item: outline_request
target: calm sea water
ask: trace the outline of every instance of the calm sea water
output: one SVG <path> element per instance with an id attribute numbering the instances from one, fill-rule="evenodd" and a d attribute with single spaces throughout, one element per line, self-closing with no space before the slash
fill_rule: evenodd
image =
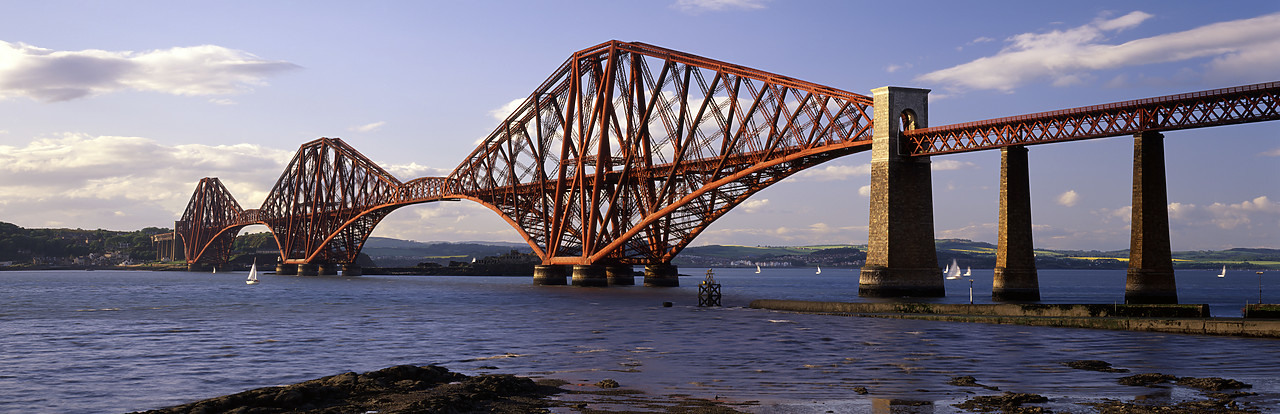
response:
<path id="1" fill-rule="evenodd" d="M 761 401 L 759 412 L 869 412 L 873 398 L 902 398 L 935 401 L 935 412 L 954 412 L 951 404 L 987 390 L 945 384 L 952 376 L 969 375 L 1000 390 L 1038 393 L 1055 399 L 1055 411 L 1083 411 L 1075 402 L 1161 393 L 1176 398 L 1196 395 L 1180 388 L 1155 389 L 1115 385 L 1121 375 L 1073 370 L 1060 365 L 1065 361 L 1097 358 L 1140 373 L 1227 377 L 1254 384 L 1254 403 L 1268 411 L 1280 411 L 1280 340 L 1271 340 L 1132 332 L 877 319 L 783 313 L 743 308 L 751 300 L 761 298 L 857 301 L 857 271 L 827 268 L 818 276 L 810 269 L 716 269 L 725 294 L 724 308 L 696 308 L 697 276 L 684 278 L 680 288 L 533 286 L 528 277 L 307 277 L 264 275 L 260 285 L 245 286 L 242 273 L 128 272 L 0 272 L 0 412 L 69 413 L 116 413 L 164 407 L 264 386 L 287 384 L 348 371 L 364 372 L 398 364 L 440 364 L 462 373 L 502 372 L 591 383 L 607 378 L 653 393 Z M 1219 279 L 1213 271 L 1179 271 L 1177 280 L 1182 303 L 1209 303 L 1215 316 L 1236 316 L 1246 300 L 1257 301 L 1257 275 L 1241 272 Z M 1124 271 L 1039 271 L 1045 303 L 1122 303 Z M 990 270 L 975 270 L 975 302 L 990 302 Z M 969 281 L 947 281 L 948 303 L 968 302 Z M 1280 283 L 1271 280 L 1265 302 L 1280 301 Z M 684 268 L 683 272 L 700 276 L 705 269 Z M 853 387 L 867 387 L 869 395 L 855 394 Z"/>

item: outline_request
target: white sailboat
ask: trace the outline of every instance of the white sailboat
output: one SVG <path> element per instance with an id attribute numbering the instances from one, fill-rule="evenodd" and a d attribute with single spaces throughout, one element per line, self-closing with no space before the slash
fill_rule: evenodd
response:
<path id="1" fill-rule="evenodd" d="M 815 274 L 821 274 L 822 272 L 822 271 L 820 267 L 821 266 L 817 266 L 817 270 L 816 270 Z"/>
<path id="2" fill-rule="evenodd" d="M 1217 277 L 1221 278 L 1225 277 L 1226 270 L 1226 266 L 1224 265 L 1220 273 L 1220 274 L 1217 275 Z"/>
<path id="3" fill-rule="evenodd" d="M 967 277 L 970 276 L 971 276 L 971 267 L 967 267 L 966 270 L 966 272 L 962 275 Z"/>
<path id="4" fill-rule="evenodd" d="M 251 285 L 258 284 L 259 282 L 257 275 L 256 262 L 256 258 L 251 268 L 247 278 L 245 282 L 247 285 Z"/>
<path id="5" fill-rule="evenodd" d="M 761 269 L 759 265 L 758 264 L 755 273 L 757 274 L 761 273 Z"/>
<path id="6" fill-rule="evenodd" d="M 946 279 L 951 280 L 958 279 L 961 277 L 961 273 L 958 267 L 958 264 L 954 258 L 951 263 L 947 268 Z"/>

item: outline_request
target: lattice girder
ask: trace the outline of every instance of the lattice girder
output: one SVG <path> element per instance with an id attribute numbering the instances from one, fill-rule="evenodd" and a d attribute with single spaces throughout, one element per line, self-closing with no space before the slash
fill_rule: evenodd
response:
<path id="1" fill-rule="evenodd" d="M 228 260 L 234 238 L 240 227 L 236 227 L 243 210 L 218 178 L 206 177 L 199 181 L 180 221 L 175 223 L 175 229 L 182 240 L 185 257 L 189 263 L 224 263 Z"/>
<path id="2" fill-rule="evenodd" d="M 904 132 L 913 155 L 932 155 L 980 150 L 1015 145 L 1025 145 L 1136 134 L 1145 131 L 1165 131 L 1276 120 L 1280 118 L 1280 82 L 1266 83 L 1137 100 L 920 129 Z"/>
<path id="3" fill-rule="evenodd" d="M 593 263 L 600 261 L 646 263 L 663 261 L 674 246 L 683 246 L 719 214 L 685 214 L 674 204 L 689 203 L 691 210 L 740 202 L 763 186 L 746 186 L 741 194 L 703 188 L 711 183 L 757 169 L 797 152 L 847 151 L 850 146 L 870 144 L 871 121 L 869 97 L 648 45 L 615 41 L 577 52 L 546 81 L 449 176 L 459 192 L 490 206 L 519 228 L 546 263 Z M 674 226 L 657 226 L 652 214 L 674 214 Z M 644 241 L 619 242 L 627 233 Z M 640 222 L 650 223 L 645 230 L 633 228 Z M 685 199 L 696 192 L 706 197 Z"/>
<path id="4" fill-rule="evenodd" d="M 338 138 L 322 138 L 303 145 L 288 166 L 259 210 L 262 222 L 272 228 L 286 263 L 352 263 L 373 226 L 387 213 L 371 213 L 373 209 L 396 202 L 404 190 L 400 181 Z"/>

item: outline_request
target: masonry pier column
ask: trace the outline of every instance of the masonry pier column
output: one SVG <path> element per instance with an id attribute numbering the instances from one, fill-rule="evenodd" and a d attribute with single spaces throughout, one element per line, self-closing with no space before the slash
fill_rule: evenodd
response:
<path id="1" fill-rule="evenodd" d="M 1130 257 L 1125 289 L 1125 303 L 1140 304 L 1169 304 L 1178 303 L 1170 246 L 1167 193 L 1164 157 L 1163 135 L 1157 132 L 1144 132 L 1134 135 L 1134 156 L 1131 215 L 1131 234 Z"/>
<path id="2" fill-rule="evenodd" d="M 564 266 L 560 265 L 535 265 L 533 276 L 534 285 L 568 285 Z"/>
<path id="3" fill-rule="evenodd" d="M 332 263 L 320 263 L 317 267 L 317 275 L 336 275 L 337 271 L 340 266 Z"/>
<path id="4" fill-rule="evenodd" d="M 189 272 L 211 272 L 212 266 L 206 264 L 200 263 L 189 263 L 187 267 Z"/>
<path id="5" fill-rule="evenodd" d="M 341 264 L 341 268 L 343 276 L 362 276 L 362 267 L 354 263 Z"/>
<path id="6" fill-rule="evenodd" d="M 643 282 L 644 286 L 655 287 L 679 287 L 678 272 L 678 267 L 667 263 L 646 265 Z"/>
<path id="7" fill-rule="evenodd" d="M 294 264 L 279 262 L 276 267 L 276 275 L 298 275 L 298 265 Z"/>
<path id="8" fill-rule="evenodd" d="M 573 265 L 572 282 L 573 286 L 596 287 L 608 286 L 608 281 L 605 270 L 605 266 L 601 265 Z"/>
<path id="9" fill-rule="evenodd" d="M 860 276 L 859 296 L 884 297 L 940 297 L 945 295 L 943 275 L 938 267 L 934 239 L 930 158 L 926 156 L 910 157 L 906 142 L 900 141 L 900 130 L 928 127 L 928 89 L 883 87 L 873 90 L 874 108 L 869 229 L 867 259 Z"/>
<path id="10" fill-rule="evenodd" d="M 297 265 L 297 274 L 301 276 L 317 276 L 318 274 L 319 268 L 318 264 L 308 263 L 301 263 Z"/>
<path id="11" fill-rule="evenodd" d="M 1022 146 L 1001 147 L 1001 169 L 998 229 L 998 245 L 993 280 L 992 300 L 997 301 L 1040 301 L 1040 295 L 1033 248 L 1028 157 L 1026 148 Z"/>
<path id="12" fill-rule="evenodd" d="M 607 283 L 611 286 L 635 286 L 635 277 L 632 265 L 624 264 L 616 264 L 606 266 Z"/>

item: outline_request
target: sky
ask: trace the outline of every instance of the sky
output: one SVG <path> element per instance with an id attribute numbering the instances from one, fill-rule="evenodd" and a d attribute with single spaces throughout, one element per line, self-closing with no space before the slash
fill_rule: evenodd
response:
<path id="1" fill-rule="evenodd" d="M 173 226 L 202 176 L 219 177 L 245 209 L 260 205 L 299 145 L 320 137 L 340 137 L 402 180 L 447 174 L 522 100 L 574 52 L 610 40 L 639 41 L 867 95 L 878 86 L 930 88 L 929 124 L 933 126 L 1280 80 L 1280 1 L 1161 1 L 985 2 L 923 1 L 910 3 L 795 0 L 527 1 L 218 1 L 0 1 L 0 205 L 0 220 L 31 228 L 55 227 L 121 230 Z M 1280 246 L 1280 121 L 1169 132 L 1165 138 L 1172 248 L 1177 251 Z M 1029 147 L 1035 246 L 1050 249 L 1113 250 L 1128 248 L 1133 139 L 1119 137 Z M 870 153 L 865 151 L 811 168 L 760 192 L 705 230 L 692 244 L 783 245 L 864 244 L 867 238 Z M 932 158 L 936 237 L 996 242 L 1000 152 L 985 151 Z M 521 241 L 519 234 L 491 211 L 470 201 L 409 205 L 388 216 L 373 235 L 423 241 Z"/>

